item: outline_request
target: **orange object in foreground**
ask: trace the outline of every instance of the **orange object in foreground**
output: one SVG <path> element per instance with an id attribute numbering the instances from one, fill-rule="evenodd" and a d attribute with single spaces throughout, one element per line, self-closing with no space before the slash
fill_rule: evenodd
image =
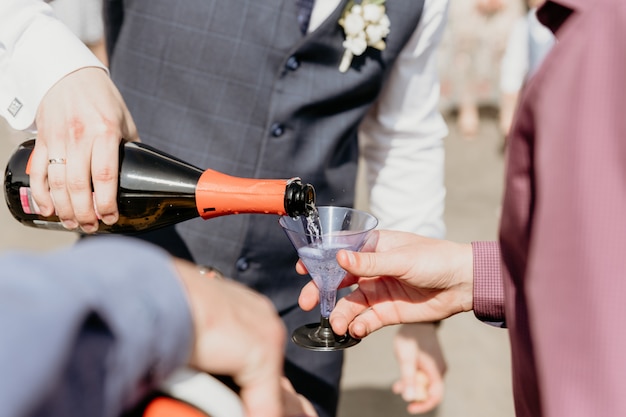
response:
<path id="1" fill-rule="evenodd" d="M 179 400 L 173 398 L 163 397 L 157 397 L 148 404 L 144 410 L 143 417 L 210 417 L 210 415 L 198 409 L 193 406 Z"/>

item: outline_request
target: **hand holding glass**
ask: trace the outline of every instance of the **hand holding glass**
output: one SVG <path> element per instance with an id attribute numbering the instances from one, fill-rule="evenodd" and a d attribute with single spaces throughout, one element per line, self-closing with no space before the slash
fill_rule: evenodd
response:
<path id="1" fill-rule="evenodd" d="M 337 335 L 333 333 L 329 323 L 329 316 L 335 306 L 338 287 L 347 272 L 337 264 L 336 255 L 341 248 L 356 251 L 360 250 L 372 230 L 377 226 L 378 220 L 372 215 L 363 211 L 342 207 L 326 206 L 317 208 L 319 220 L 316 226 L 315 216 L 294 218 L 285 215 L 278 221 L 296 249 L 298 254 L 318 288 L 320 293 L 320 304 L 321 318 L 319 323 L 308 324 L 295 330 L 291 338 L 296 344 L 309 349 L 325 351 L 343 349 L 354 345 L 360 341 L 348 335 Z"/>

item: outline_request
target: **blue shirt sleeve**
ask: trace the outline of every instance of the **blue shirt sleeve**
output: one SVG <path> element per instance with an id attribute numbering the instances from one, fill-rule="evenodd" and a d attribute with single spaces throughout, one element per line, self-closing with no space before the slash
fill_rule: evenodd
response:
<path id="1" fill-rule="evenodd" d="M 135 239 L 115 236 L 82 239 L 74 246 L 60 251 L 43 254 L 17 252 L 7 253 L 0 257 L 0 404 L 0 417 L 40 414 L 48 416 L 96 415 L 92 413 L 67 413 L 81 401 L 100 406 L 98 416 L 115 416 L 139 399 L 142 395 L 188 359 L 192 341 L 192 322 L 185 292 L 168 255 L 160 249 Z"/>

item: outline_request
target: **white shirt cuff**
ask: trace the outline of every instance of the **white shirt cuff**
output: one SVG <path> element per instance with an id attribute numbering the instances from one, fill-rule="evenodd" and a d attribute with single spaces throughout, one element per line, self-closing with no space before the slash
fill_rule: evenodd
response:
<path id="1" fill-rule="evenodd" d="M 34 130 L 34 122 L 38 107 L 44 96 L 51 87 L 68 74 L 85 67 L 98 67 L 108 70 L 75 35 L 61 22 L 49 16 L 40 15 L 31 22 L 21 35 L 12 49 L 1 51 L 0 58 L 0 116 L 4 117 L 13 128 L 19 130 Z"/>

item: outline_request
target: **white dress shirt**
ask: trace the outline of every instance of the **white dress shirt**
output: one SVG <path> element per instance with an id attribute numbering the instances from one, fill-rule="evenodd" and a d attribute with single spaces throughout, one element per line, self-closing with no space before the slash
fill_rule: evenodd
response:
<path id="1" fill-rule="evenodd" d="M 412 37 L 403 50 L 379 99 L 362 123 L 359 135 L 370 197 L 370 211 L 380 219 L 380 227 L 404 230 L 442 238 L 445 232 L 443 217 L 445 195 L 443 138 L 447 135 L 447 127 L 438 109 L 439 85 L 435 53 L 444 29 L 448 5 L 448 0 L 426 0 L 421 20 Z M 35 129 L 34 122 L 38 106 L 48 89 L 64 76 L 82 67 L 103 67 L 97 59 L 68 28 L 56 20 L 50 7 L 41 0 L 0 0 L 0 116 L 4 117 L 13 128 L 20 130 Z M 339 0 L 317 0 L 311 16 L 309 31 L 314 31 L 339 4 Z"/>
<path id="2" fill-rule="evenodd" d="M 448 6 L 448 0 L 426 0 L 420 23 L 399 57 L 386 86 L 377 102 L 362 123 L 359 135 L 362 155 L 365 163 L 366 177 L 369 193 L 369 209 L 379 220 L 379 227 L 413 232 L 432 237 L 443 238 L 445 234 L 443 216 L 445 203 L 443 138 L 448 134 L 447 126 L 439 110 L 440 89 L 436 51 L 444 31 Z M 338 6 L 340 0 L 316 0 L 309 26 L 309 32 L 314 31 Z"/>
<path id="3" fill-rule="evenodd" d="M 0 0 L 0 115 L 7 120 L 11 127 L 18 130 L 35 130 L 34 121 L 39 104 L 48 90 L 64 76 L 80 68 L 87 67 L 102 67 L 102 64 L 76 36 L 71 30 L 55 17 L 51 7 L 41 0 Z"/>
<path id="4" fill-rule="evenodd" d="M 53 0 L 50 3 L 57 17 L 62 21 L 86 44 L 94 44 L 102 41 L 104 34 L 104 23 L 102 17 L 103 0 Z"/>

